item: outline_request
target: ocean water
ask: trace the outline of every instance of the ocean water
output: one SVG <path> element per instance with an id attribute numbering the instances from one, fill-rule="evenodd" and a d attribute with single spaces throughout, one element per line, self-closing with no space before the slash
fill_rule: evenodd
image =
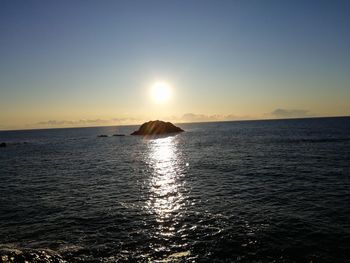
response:
<path id="1" fill-rule="evenodd" d="M 24 262 L 23 257 L 30 262 L 273 262 L 350 262 L 350 118 L 322 118 L 316 119 L 179 124 L 186 132 L 174 136 L 146 138 L 134 136 L 98 138 L 99 134 L 131 133 L 137 126 L 16 131 L 0 131 L 0 142 L 7 142 L 7 147 L 0 149 L 0 255 L 0 262 Z"/>

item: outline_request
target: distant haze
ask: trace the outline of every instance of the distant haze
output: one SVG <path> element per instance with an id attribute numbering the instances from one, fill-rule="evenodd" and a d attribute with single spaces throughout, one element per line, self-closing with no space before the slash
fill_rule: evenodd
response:
<path id="1" fill-rule="evenodd" d="M 218 121 L 228 120 L 350 115 L 350 3 L 346 1 L 129 1 L 15 1 L 0 2 L 0 129 L 14 129 L 135 124 L 152 119 L 162 119 L 179 122 Z M 156 104 L 149 96 L 151 86 L 158 81 L 164 81 L 172 87 L 172 96 L 166 103 Z"/>

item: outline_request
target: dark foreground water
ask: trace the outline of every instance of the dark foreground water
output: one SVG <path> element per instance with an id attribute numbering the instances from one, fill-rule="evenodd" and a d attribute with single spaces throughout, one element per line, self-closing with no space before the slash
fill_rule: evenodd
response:
<path id="1" fill-rule="evenodd" d="M 179 125 L 187 131 L 176 136 L 147 139 L 135 136 L 97 138 L 99 134 L 129 133 L 137 127 L 118 127 L 0 132 L 0 142 L 7 142 L 9 146 L 0 149 L 0 255 L 0 262 L 67 262 L 248 262 L 350 262 L 350 117 L 295 120 L 235 122 Z"/>

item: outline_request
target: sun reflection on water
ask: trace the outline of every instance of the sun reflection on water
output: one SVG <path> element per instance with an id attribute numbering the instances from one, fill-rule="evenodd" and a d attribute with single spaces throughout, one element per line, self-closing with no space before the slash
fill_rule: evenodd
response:
<path id="1" fill-rule="evenodd" d="M 170 218 L 178 216 L 178 212 L 183 205 L 184 197 L 180 188 L 183 188 L 183 184 L 180 179 L 183 171 L 181 159 L 177 147 L 176 136 L 172 137 L 159 138 L 148 141 L 149 145 L 149 152 L 148 161 L 152 174 L 149 183 L 149 198 L 147 205 L 150 210 L 157 215 L 157 221 L 163 221 Z"/>
<path id="2" fill-rule="evenodd" d="M 184 215 L 187 209 L 187 205 L 188 193 L 185 181 L 185 177 L 187 166 L 180 147 L 178 147 L 179 139 L 176 135 L 167 137 L 152 139 L 146 141 L 148 149 L 147 160 L 148 168 L 150 173 L 147 182 L 148 194 L 145 209 L 154 216 L 156 224 L 151 235 L 152 243 L 149 245 L 156 254 L 156 258 L 150 257 L 151 262 L 157 258 L 159 262 L 173 262 L 174 259 L 180 257 L 186 257 L 190 255 L 188 244 L 183 232 L 186 225 L 184 222 Z"/>
<path id="3" fill-rule="evenodd" d="M 147 259 L 153 262 L 178 262 L 179 260 L 190 259 L 191 255 L 190 246 L 185 233 L 187 228 L 186 213 L 190 206 L 188 202 L 189 196 L 188 187 L 186 183 L 185 177 L 188 166 L 185 160 L 180 142 L 180 137 L 176 136 L 160 137 L 145 140 L 148 149 L 146 159 L 149 175 L 146 180 L 146 186 L 148 190 L 148 194 L 145 208 L 150 214 L 154 216 L 155 224 L 153 230 L 150 234 L 151 241 L 149 245 L 154 254 Z"/>

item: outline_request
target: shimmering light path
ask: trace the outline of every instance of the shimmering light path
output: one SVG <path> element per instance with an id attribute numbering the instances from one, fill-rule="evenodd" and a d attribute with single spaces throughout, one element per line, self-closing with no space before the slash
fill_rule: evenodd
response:
<path id="1" fill-rule="evenodd" d="M 157 251 L 172 251 L 175 247 L 180 249 L 186 245 L 180 242 L 174 242 L 174 238 L 184 230 L 180 222 L 184 212 L 188 209 L 186 201 L 188 200 L 185 176 L 186 163 L 177 144 L 177 136 L 170 136 L 168 137 L 152 139 L 146 141 L 148 148 L 148 153 L 146 161 L 149 166 L 151 172 L 147 182 L 149 189 L 149 199 L 146 203 L 146 209 L 155 214 L 157 223 L 157 228 L 154 234 L 157 239 L 162 241 L 158 244 L 155 244 Z M 184 251 L 171 254 L 168 258 L 180 255 L 188 255 L 190 251 Z"/>

